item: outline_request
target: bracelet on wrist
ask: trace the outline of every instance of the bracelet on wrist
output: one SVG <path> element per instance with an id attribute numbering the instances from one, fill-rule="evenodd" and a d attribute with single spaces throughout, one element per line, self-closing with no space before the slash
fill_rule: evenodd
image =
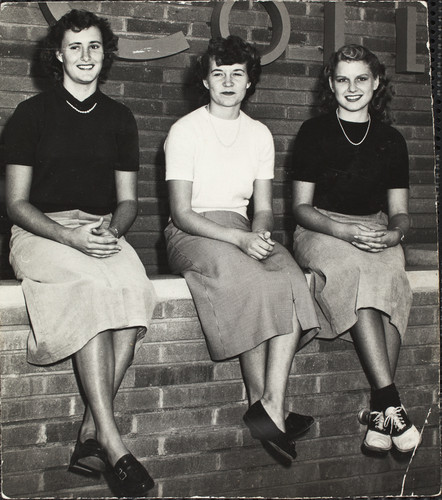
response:
<path id="1" fill-rule="evenodd" d="M 115 227 L 110 227 L 109 225 L 108 229 L 118 240 L 119 238 L 119 232 L 117 228 Z"/>
<path id="2" fill-rule="evenodd" d="M 401 235 L 400 237 L 400 241 L 403 241 L 405 237 L 405 235 L 403 231 L 400 227 L 397 226 L 393 228 L 393 230 L 397 230 L 399 231 Z"/>

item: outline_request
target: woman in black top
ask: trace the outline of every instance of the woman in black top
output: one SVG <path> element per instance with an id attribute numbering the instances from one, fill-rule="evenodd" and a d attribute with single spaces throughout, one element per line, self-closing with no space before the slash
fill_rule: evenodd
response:
<path id="1" fill-rule="evenodd" d="M 85 11 L 72 10 L 49 29 L 44 57 L 57 83 L 54 89 L 31 98 L 18 106 L 5 130 L 7 210 L 13 224 L 11 242 L 11 263 L 22 284 L 33 330 L 28 340 L 28 362 L 45 365 L 73 355 L 87 400 L 87 407 L 69 467 L 70 471 L 98 477 L 108 464 L 117 478 L 125 495 L 143 495 L 153 486 L 153 481 L 146 470 L 130 453 L 123 442 L 116 424 L 113 409 L 113 399 L 133 358 L 135 345 L 145 334 L 155 303 L 155 294 L 141 262 L 124 237 L 136 217 L 137 205 L 138 136 L 136 123 L 129 109 L 104 95 L 98 88 L 98 81 L 106 76 L 118 43 L 107 21 Z"/>
<path id="2" fill-rule="evenodd" d="M 294 254 L 299 264 L 312 272 L 312 286 L 322 330 L 317 337 L 330 338 L 340 336 L 352 339 L 371 386 L 371 413 L 363 446 L 372 451 L 386 452 L 394 445 L 399 451 L 410 452 L 420 443 L 420 434 L 409 419 L 394 384 L 394 378 L 402 337 L 405 333 L 412 297 L 404 267 L 405 261 L 400 243 L 409 229 L 408 202 L 408 156 L 405 141 L 399 132 L 385 123 L 389 93 L 384 67 L 375 55 L 361 45 L 347 45 L 334 53 L 324 71 L 323 106 L 329 113 L 304 122 L 295 140 L 293 179 L 293 212 L 298 225 L 294 237 Z"/>

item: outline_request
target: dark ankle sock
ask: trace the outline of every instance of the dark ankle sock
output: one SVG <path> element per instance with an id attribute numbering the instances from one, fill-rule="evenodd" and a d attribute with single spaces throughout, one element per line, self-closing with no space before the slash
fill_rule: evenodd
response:
<path id="1" fill-rule="evenodd" d="M 379 411 L 385 411 L 388 407 L 392 406 L 396 407 L 401 406 L 401 402 L 399 394 L 394 383 L 390 385 L 379 389 L 372 389 L 371 394 L 371 406 L 372 410 Z"/>

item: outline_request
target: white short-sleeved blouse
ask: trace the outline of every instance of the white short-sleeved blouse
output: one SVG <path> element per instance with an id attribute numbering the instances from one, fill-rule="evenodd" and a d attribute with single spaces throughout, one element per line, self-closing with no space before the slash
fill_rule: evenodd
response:
<path id="1" fill-rule="evenodd" d="M 185 180 L 193 182 L 191 205 L 196 212 L 219 210 L 229 210 L 237 212 L 247 218 L 246 211 L 253 192 L 253 182 L 258 179 L 274 179 L 274 145 L 272 136 L 268 128 L 260 122 L 251 118 L 241 111 L 237 120 L 225 120 L 212 116 L 204 106 L 179 119 L 171 128 L 165 144 L 166 162 L 166 180 Z"/>

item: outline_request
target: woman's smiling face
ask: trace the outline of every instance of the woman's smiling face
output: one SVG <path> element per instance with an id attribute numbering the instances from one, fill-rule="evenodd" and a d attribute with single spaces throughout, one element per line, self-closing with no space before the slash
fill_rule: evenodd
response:
<path id="1" fill-rule="evenodd" d="M 366 119 L 368 111 L 368 106 L 372 99 L 374 92 L 378 87 L 379 83 L 379 79 L 374 77 L 367 63 L 363 61 L 341 61 L 337 64 L 334 77 L 329 79 L 329 83 L 339 106 L 339 114 L 341 118 L 353 121 L 358 118 Z"/>
<path id="2" fill-rule="evenodd" d="M 64 83 L 79 84 L 86 85 L 95 83 L 98 79 L 103 63 L 104 55 L 102 37 L 100 30 L 95 25 L 78 32 L 67 30 L 64 35 L 61 48 L 57 53 L 57 57 L 63 65 L 64 77 Z"/>

